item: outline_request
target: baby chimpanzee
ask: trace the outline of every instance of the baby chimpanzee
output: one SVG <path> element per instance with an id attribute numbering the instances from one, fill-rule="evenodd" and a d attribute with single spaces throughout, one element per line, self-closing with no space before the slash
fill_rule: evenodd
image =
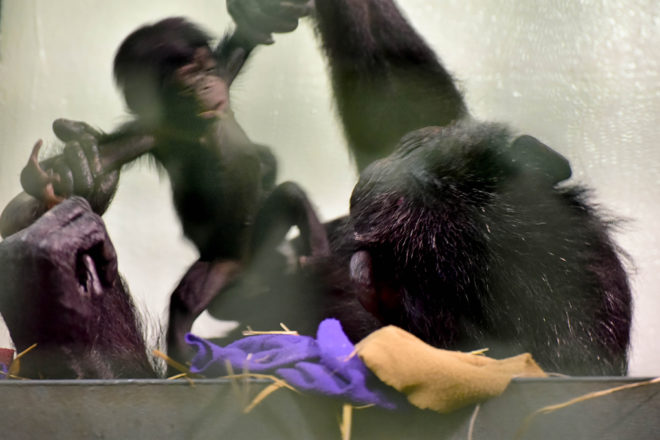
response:
<path id="1" fill-rule="evenodd" d="M 294 183 L 283 183 L 273 190 L 275 178 L 275 160 L 269 149 L 251 142 L 234 119 L 229 106 L 228 87 L 249 50 L 236 50 L 232 39 L 226 40 L 213 52 L 208 45 L 209 37 L 193 25 L 178 17 L 140 28 L 125 39 L 115 58 L 115 76 L 129 107 L 138 117 L 133 126 L 154 134 L 156 146 L 151 153 L 167 171 L 172 184 L 174 203 L 186 236 L 195 244 L 200 253 L 200 260 L 192 266 L 172 295 L 167 339 L 170 356 L 180 358 L 187 349 L 183 337 L 190 329 L 194 320 L 223 288 L 233 280 L 260 247 L 273 245 L 281 240 L 292 225 L 298 225 L 307 243 L 307 254 L 311 253 L 310 240 L 319 246 L 314 251 L 328 249 L 323 229 L 303 191 Z"/>
<path id="2" fill-rule="evenodd" d="M 131 160 L 144 152 L 144 146 L 169 175 L 176 210 L 182 223 L 184 233 L 198 248 L 201 257 L 188 271 L 171 297 L 167 342 L 171 358 L 185 358 L 186 347 L 183 338 L 195 319 L 224 287 L 229 284 L 260 249 L 274 246 L 281 241 L 291 226 L 298 226 L 307 245 L 306 255 L 326 253 L 328 246 L 324 231 L 303 191 L 295 184 L 288 182 L 275 187 L 276 161 L 269 148 L 251 142 L 235 120 L 229 106 L 229 87 L 256 42 L 239 26 L 235 32 L 221 41 L 214 50 L 210 45 L 211 37 L 184 18 L 170 18 L 140 28 L 128 36 L 120 46 L 114 61 L 115 78 L 135 119 L 111 135 L 100 135 L 85 124 L 59 120 L 54 126 L 57 134 L 68 142 L 62 156 L 54 161 L 60 168 L 44 172 L 35 158 L 37 149 L 23 175 L 24 187 L 37 197 L 44 196 L 49 206 L 72 194 L 87 196 L 97 193 L 98 183 L 93 174 L 78 170 L 95 168 L 99 176 L 104 169 L 99 164 L 113 154 L 107 144 L 116 139 L 129 138 L 123 147 L 133 154 L 119 155 Z M 299 17 L 308 11 L 303 1 L 273 3 L 278 17 L 272 21 L 273 31 L 294 29 Z M 106 199 L 91 205 L 104 210 L 116 188 L 116 177 L 95 199 Z M 105 143 L 105 156 L 101 157 L 95 143 Z M 140 139 L 146 136 L 149 142 L 130 142 L 131 137 Z"/>

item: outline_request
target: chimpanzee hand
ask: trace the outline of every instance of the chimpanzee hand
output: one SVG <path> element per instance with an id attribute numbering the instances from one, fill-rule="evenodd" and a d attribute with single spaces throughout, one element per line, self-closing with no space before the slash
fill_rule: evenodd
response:
<path id="1" fill-rule="evenodd" d="M 104 172 L 99 156 L 98 142 L 102 134 L 84 122 L 72 121 L 64 119 L 58 119 L 53 124 L 53 129 L 57 137 L 65 143 L 63 153 L 49 160 L 39 163 L 38 154 L 41 145 L 40 141 L 35 145 L 27 165 L 21 174 L 21 182 L 25 191 L 29 194 L 43 201 L 50 207 L 73 195 L 82 196 L 88 200 L 93 210 L 98 214 L 103 214 L 107 208 L 117 188 L 119 177 L 119 171 Z"/>
<path id="2" fill-rule="evenodd" d="M 313 9 L 313 0 L 227 0 L 227 9 L 237 26 L 237 33 L 254 44 L 273 44 L 272 33 L 284 33 L 293 31 L 297 28 L 299 19 L 310 14 Z"/>
<path id="3" fill-rule="evenodd" d="M 100 215 L 107 209 L 116 191 L 119 179 L 119 170 L 104 172 L 99 156 L 98 143 L 101 133 L 84 122 L 59 119 L 53 122 L 53 129 L 57 137 L 65 143 L 63 158 L 71 171 L 65 174 L 60 173 L 61 180 L 60 191 L 66 191 L 70 194 L 82 196 L 88 200 L 94 212 Z M 55 185 L 56 193 L 59 186 Z"/>

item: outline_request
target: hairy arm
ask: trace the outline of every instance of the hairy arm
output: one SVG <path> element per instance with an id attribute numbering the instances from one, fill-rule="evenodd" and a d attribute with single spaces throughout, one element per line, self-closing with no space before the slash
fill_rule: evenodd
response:
<path id="1" fill-rule="evenodd" d="M 230 84 L 239 72 L 252 50 L 260 44 L 269 45 L 274 42 L 272 33 L 286 33 L 294 31 L 298 26 L 300 18 L 309 15 L 313 7 L 313 0 L 227 0 L 227 9 L 236 25 L 236 29 L 222 40 L 215 51 L 215 57 L 224 68 L 223 76 Z"/>
<path id="2" fill-rule="evenodd" d="M 336 99 L 349 142 L 360 170 L 373 161 L 390 153 L 404 134 L 412 130 L 432 125 L 446 125 L 468 113 L 465 104 L 452 78 L 432 50 L 404 17 L 392 0 L 316 0 L 316 19 L 318 30 L 330 67 Z"/>

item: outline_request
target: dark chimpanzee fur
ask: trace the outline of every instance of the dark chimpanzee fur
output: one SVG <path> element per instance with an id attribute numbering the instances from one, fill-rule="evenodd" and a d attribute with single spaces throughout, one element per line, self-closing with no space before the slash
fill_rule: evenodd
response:
<path id="1" fill-rule="evenodd" d="M 171 179 L 175 206 L 182 223 L 185 235 L 193 241 L 205 261 L 220 258 L 236 259 L 245 251 L 246 232 L 262 196 L 273 187 L 275 170 L 266 167 L 276 164 L 270 150 L 252 143 L 234 119 L 229 106 L 228 86 L 235 74 L 226 74 L 226 63 L 216 61 L 221 55 L 220 49 L 213 55 L 208 44 L 211 38 L 194 25 L 180 18 L 171 18 L 140 28 L 127 37 L 121 45 L 115 58 L 114 69 L 117 82 L 124 94 L 128 106 L 138 118 L 129 128 L 151 131 L 156 135 L 156 145 L 151 153 L 166 170 Z M 185 72 L 190 66 L 192 73 Z"/>
<path id="2" fill-rule="evenodd" d="M 467 108 L 450 75 L 439 61 L 435 54 L 408 23 L 391 1 L 370 0 L 362 1 L 340 0 L 320 0 L 315 2 L 317 27 L 329 62 L 335 96 L 348 141 L 360 171 L 373 161 L 389 154 L 404 134 L 425 126 L 443 126 L 467 115 Z"/>
<path id="3" fill-rule="evenodd" d="M 275 179 L 275 159 L 268 148 L 252 143 L 235 120 L 229 106 L 229 86 L 249 52 L 250 44 L 242 42 L 236 35 L 226 39 L 213 52 L 208 44 L 209 37 L 193 25 L 178 17 L 140 28 L 124 40 L 115 59 L 115 76 L 129 107 L 138 116 L 135 125 L 154 134 L 157 143 L 151 154 L 167 171 L 171 181 L 175 206 L 186 236 L 192 240 L 200 252 L 200 259 L 188 272 L 172 295 L 167 339 L 170 357 L 185 358 L 187 349 L 184 339 L 194 320 L 220 291 L 235 279 L 237 275 L 258 250 L 264 246 L 274 246 L 281 241 L 291 225 L 299 225 L 307 244 L 307 255 L 328 249 L 323 229 L 303 191 L 292 183 L 284 183 L 273 190 Z"/>
<path id="4" fill-rule="evenodd" d="M 493 357 L 504 357 L 528 350 L 544 368 L 568 374 L 625 374 L 631 310 L 627 278 L 609 234 L 609 224 L 601 219 L 589 204 L 584 189 L 574 186 L 555 187 L 556 180 L 520 162 L 510 132 L 500 125 L 463 121 L 444 127 L 430 127 L 407 134 L 395 152 L 365 168 L 352 195 L 350 221 L 355 237 L 352 265 L 353 275 L 362 286 L 361 303 L 385 324 L 396 324 L 438 347 L 465 350 L 488 347 Z"/>
<path id="5" fill-rule="evenodd" d="M 631 315 L 631 297 L 626 274 L 609 234 L 610 222 L 602 219 L 589 202 L 584 188 L 558 184 L 572 175 L 569 164 L 563 157 L 529 135 L 516 138 L 507 127 L 472 120 L 451 78 L 426 43 L 414 31 L 391 0 L 315 0 L 319 34 L 329 61 L 339 111 L 352 149 L 362 173 L 352 195 L 349 219 L 331 224 L 330 236 L 335 257 L 357 286 L 356 298 L 373 317 L 356 326 L 354 297 L 348 305 L 334 304 L 331 313 L 341 317 L 355 340 L 379 325 L 396 324 L 438 347 L 466 350 L 488 347 L 496 358 L 529 350 L 545 369 L 570 374 L 625 374 Z"/>

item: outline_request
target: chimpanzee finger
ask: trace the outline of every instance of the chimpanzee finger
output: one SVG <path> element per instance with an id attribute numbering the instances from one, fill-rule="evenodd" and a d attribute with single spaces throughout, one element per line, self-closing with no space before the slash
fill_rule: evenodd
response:
<path id="1" fill-rule="evenodd" d="M 281 17 L 271 16 L 268 30 L 275 33 L 286 33 L 294 31 L 298 27 L 299 21 L 297 17 Z"/>
<path id="2" fill-rule="evenodd" d="M 103 174 L 104 170 L 101 162 L 97 138 L 89 134 L 84 134 L 77 140 L 87 159 L 88 164 L 93 177 L 95 178 Z"/>
<path id="3" fill-rule="evenodd" d="M 21 172 L 20 179 L 23 189 L 29 194 L 36 198 L 40 198 L 44 188 L 47 185 L 52 181 L 51 176 L 44 170 L 42 168 L 38 158 L 40 149 L 43 144 L 42 140 L 38 140 L 35 144 L 26 165 Z"/>
<path id="4" fill-rule="evenodd" d="M 256 0 L 261 2 L 261 8 L 265 10 L 266 9 L 274 7 L 287 7 L 291 5 L 296 6 L 305 6 L 311 9 L 315 8 L 314 7 L 314 0 Z"/>
<path id="5" fill-rule="evenodd" d="M 63 153 L 68 166 L 73 176 L 73 194 L 79 195 L 86 198 L 91 192 L 94 186 L 94 177 L 91 170 L 85 153 L 79 143 L 75 141 L 71 141 L 66 144 Z"/>
<path id="6" fill-rule="evenodd" d="M 103 175 L 97 179 L 95 187 L 92 193 L 88 198 L 88 200 L 93 210 L 96 214 L 101 215 L 106 211 L 110 204 L 116 191 L 118 185 L 120 173 L 119 170 L 114 170 Z"/>
<path id="7" fill-rule="evenodd" d="M 266 33 L 281 33 L 290 32 L 296 29 L 298 25 L 299 18 L 307 14 L 307 9 L 303 6 L 291 4 L 285 4 L 279 3 L 269 3 L 262 5 L 259 9 L 253 8 L 238 19 L 245 21 L 247 25 L 254 30 Z"/>
<path id="8" fill-rule="evenodd" d="M 298 23 L 299 23 L 297 18 L 280 18 L 270 17 L 267 30 L 274 33 L 286 33 L 294 31 L 298 27 Z"/>
<path id="9" fill-rule="evenodd" d="M 240 31 L 241 36 L 252 44 L 256 45 L 260 44 L 265 45 L 270 45 L 274 43 L 274 41 L 270 33 L 264 33 L 251 27 L 249 24 L 239 24 L 242 22 L 236 19 L 237 27 Z"/>
<path id="10" fill-rule="evenodd" d="M 256 26 L 266 26 L 264 30 L 278 33 L 291 32 L 296 29 L 301 18 L 309 15 L 311 11 L 309 7 L 305 5 L 297 5 L 289 3 L 277 3 L 264 5 L 263 11 L 263 16 L 267 17 L 267 22 L 258 21 L 253 24 Z M 254 18 L 259 19 L 259 17 Z"/>
<path id="11" fill-rule="evenodd" d="M 256 23 L 262 22 L 260 23 L 268 22 L 268 17 L 254 9 L 247 11 L 250 5 L 236 4 L 230 12 L 236 24 L 238 32 L 245 38 L 254 44 L 263 44 L 268 45 L 274 42 L 271 35 L 271 32 L 264 30 L 264 26 Z M 230 7 L 230 3 L 228 2 L 228 10 Z"/>
<path id="12" fill-rule="evenodd" d="M 54 161 L 51 168 L 52 172 L 59 177 L 53 181 L 53 187 L 57 195 L 66 198 L 74 194 L 74 177 L 71 170 L 65 161 L 64 156 L 57 156 Z"/>
<path id="13" fill-rule="evenodd" d="M 304 0 L 296 3 L 291 1 L 270 3 L 264 5 L 263 10 L 267 15 L 275 16 L 283 19 L 292 18 L 298 19 L 310 15 L 313 10 L 313 3 L 310 1 Z"/>
<path id="14" fill-rule="evenodd" d="M 81 121 L 75 121 L 61 118 L 54 121 L 52 127 L 55 134 L 59 139 L 65 142 L 76 140 L 82 136 L 87 134 L 96 137 L 100 136 L 101 133 L 86 123 Z"/>
<path id="15" fill-rule="evenodd" d="M 272 44 L 273 40 L 270 34 L 273 32 L 286 32 L 290 31 L 292 26 L 297 26 L 297 19 L 293 19 L 293 23 L 286 21 L 282 22 L 278 17 L 274 17 L 264 12 L 263 4 L 255 1 L 227 1 L 227 7 L 241 34 L 252 42 L 258 44 Z"/>

